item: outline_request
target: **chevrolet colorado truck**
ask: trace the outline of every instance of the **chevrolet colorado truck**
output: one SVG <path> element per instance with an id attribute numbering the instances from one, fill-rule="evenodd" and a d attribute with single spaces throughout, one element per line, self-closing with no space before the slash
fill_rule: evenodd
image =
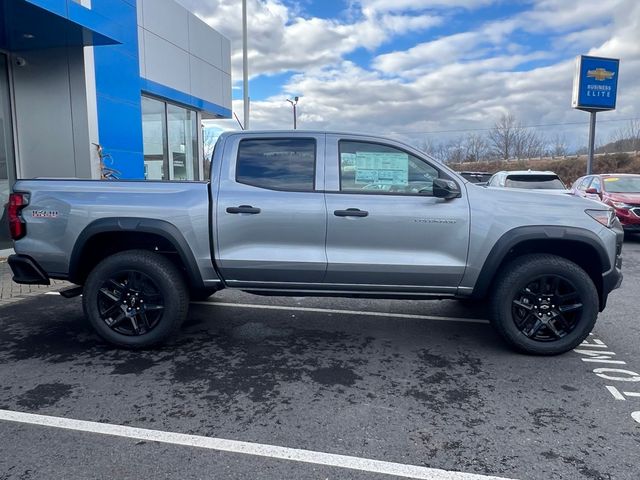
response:
<path id="1" fill-rule="evenodd" d="M 623 231 L 611 207 L 584 198 L 476 186 L 418 150 L 393 140 L 365 135 L 308 131 L 254 131 L 222 133 L 212 156 L 210 182 L 103 181 L 54 179 L 18 180 L 9 199 L 8 216 L 16 254 L 8 258 L 16 283 L 47 284 L 50 279 L 64 279 L 78 285 L 63 294 L 70 296 L 81 294 L 85 316 L 100 337 L 120 347 L 140 348 L 158 344 L 174 336 L 188 313 L 190 299 L 201 299 L 227 287 L 261 295 L 336 296 L 407 299 L 490 299 L 492 324 L 511 346 L 526 353 L 544 355 L 559 354 L 577 346 L 590 332 L 611 291 L 620 285 Z"/>

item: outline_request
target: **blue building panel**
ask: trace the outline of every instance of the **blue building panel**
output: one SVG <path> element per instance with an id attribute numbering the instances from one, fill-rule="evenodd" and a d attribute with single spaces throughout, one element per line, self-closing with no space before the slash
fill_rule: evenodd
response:
<path id="1" fill-rule="evenodd" d="M 231 110 L 197 97 L 147 79 L 141 78 L 141 87 L 143 92 L 189 107 L 193 109 L 215 114 L 223 117 L 230 118 L 232 114 Z"/>
<path id="2" fill-rule="evenodd" d="M 0 48 L 12 51 L 24 51 L 58 47 L 75 46 L 104 45 L 120 43 L 121 32 L 118 25 L 105 16 L 96 13 L 71 0 L 0 0 Z"/>
<path id="3" fill-rule="evenodd" d="M 104 150 L 111 155 L 113 168 L 121 172 L 121 178 L 144 179 L 143 146 L 141 102 L 141 82 L 139 68 L 136 7 L 126 0 L 93 0 L 92 9 L 104 15 L 108 15 L 121 28 L 124 41 L 121 45 L 106 46 L 94 49 L 99 137 Z"/>

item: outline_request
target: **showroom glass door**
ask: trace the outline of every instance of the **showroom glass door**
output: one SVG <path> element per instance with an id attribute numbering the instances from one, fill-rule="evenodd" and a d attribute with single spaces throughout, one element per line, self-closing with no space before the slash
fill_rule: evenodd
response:
<path id="1" fill-rule="evenodd" d="M 0 250 L 11 247 L 6 210 L 9 194 L 11 182 L 15 179 L 14 168 L 13 141 L 9 86 L 8 63 L 8 57 L 4 54 L 0 52 Z"/>

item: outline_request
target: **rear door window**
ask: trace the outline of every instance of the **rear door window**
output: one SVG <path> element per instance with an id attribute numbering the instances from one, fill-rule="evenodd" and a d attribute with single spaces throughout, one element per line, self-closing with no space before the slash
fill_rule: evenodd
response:
<path id="1" fill-rule="evenodd" d="M 236 166 L 236 182 L 272 190 L 296 191 L 300 192 L 313 191 L 315 187 L 316 141 L 310 138 L 278 138 L 262 139 L 247 139 L 240 141 Z"/>

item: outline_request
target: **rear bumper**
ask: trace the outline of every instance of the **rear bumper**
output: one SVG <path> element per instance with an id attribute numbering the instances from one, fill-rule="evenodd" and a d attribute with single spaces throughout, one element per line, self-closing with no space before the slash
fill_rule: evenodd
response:
<path id="1" fill-rule="evenodd" d="M 25 255 L 11 255 L 8 259 L 9 265 L 13 273 L 13 281 L 20 284 L 28 284 L 49 285 L 50 281 L 49 277 L 39 265 L 37 262 L 30 257 Z"/>

